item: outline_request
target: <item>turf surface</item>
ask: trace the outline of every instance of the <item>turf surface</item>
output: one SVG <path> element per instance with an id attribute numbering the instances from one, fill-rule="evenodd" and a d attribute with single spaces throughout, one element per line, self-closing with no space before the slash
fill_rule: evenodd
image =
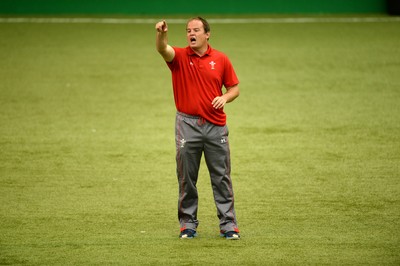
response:
<path id="1" fill-rule="evenodd" d="M 0 264 L 75 265 L 106 264 L 234 265 L 287 264 L 373 264 L 396 265 L 400 264 L 400 178 L 400 22 L 377 23 L 242 24 L 212 24 L 211 45 L 229 55 L 241 82 L 241 96 L 227 107 L 232 157 L 232 174 L 236 196 L 236 207 L 242 239 L 233 243 L 219 238 L 218 223 L 206 166 L 202 164 L 198 185 L 200 194 L 199 219 L 199 237 L 191 241 L 178 240 L 179 226 L 177 219 L 177 187 L 174 156 L 174 107 L 169 70 L 155 50 L 155 33 L 153 24 L 123 25 L 79 24 L 0 24 Z M 170 44 L 185 46 L 184 25 L 170 25 Z"/>

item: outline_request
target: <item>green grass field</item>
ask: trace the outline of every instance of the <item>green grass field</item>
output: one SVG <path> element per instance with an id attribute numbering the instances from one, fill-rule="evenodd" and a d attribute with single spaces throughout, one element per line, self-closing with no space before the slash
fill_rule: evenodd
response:
<path id="1" fill-rule="evenodd" d="M 175 111 L 169 70 L 155 50 L 154 24 L 68 24 L 0 23 L 0 264 L 55 265 L 286 265 L 323 264 L 344 265 L 399 265 L 400 259 L 400 22 L 367 23 L 245 24 L 212 24 L 211 44 L 231 58 L 241 82 L 241 96 L 227 107 L 232 157 L 232 175 L 236 198 L 236 209 L 242 236 L 241 241 L 229 241 L 219 238 L 218 223 L 207 170 L 203 161 L 199 179 L 199 237 L 191 241 L 178 240 L 177 201 L 178 189 L 175 171 L 174 125 Z M 170 44 L 185 46 L 184 24 L 170 24 Z"/>

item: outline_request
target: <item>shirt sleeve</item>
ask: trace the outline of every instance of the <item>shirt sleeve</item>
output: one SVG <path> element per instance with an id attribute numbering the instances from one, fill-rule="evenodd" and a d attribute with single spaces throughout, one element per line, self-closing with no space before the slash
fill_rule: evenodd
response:
<path id="1" fill-rule="evenodd" d="M 225 58 L 225 62 L 223 79 L 223 83 L 226 89 L 227 88 L 237 85 L 238 83 L 239 85 L 239 81 L 232 64 L 228 57 L 226 55 Z"/>
<path id="2" fill-rule="evenodd" d="M 178 64 L 179 58 L 181 55 L 181 50 L 183 50 L 177 47 L 171 47 L 174 49 L 175 53 L 175 55 L 172 61 L 170 62 L 166 62 L 167 65 L 172 72 L 175 68 L 176 68 Z"/>

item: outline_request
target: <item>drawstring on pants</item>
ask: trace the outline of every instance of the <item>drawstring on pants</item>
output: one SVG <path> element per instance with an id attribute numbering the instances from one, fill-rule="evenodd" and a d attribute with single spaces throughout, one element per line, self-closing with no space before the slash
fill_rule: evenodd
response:
<path id="1" fill-rule="evenodd" d="M 207 120 L 202 117 L 198 116 L 189 115 L 181 112 L 178 112 L 176 113 L 182 116 L 194 119 L 197 119 L 197 123 L 200 127 L 201 126 L 207 123 Z"/>
<path id="2" fill-rule="evenodd" d="M 200 117 L 199 117 L 197 121 L 197 124 L 200 126 L 204 125 L 206 122 L 206 120 L 204 118 Z"/>

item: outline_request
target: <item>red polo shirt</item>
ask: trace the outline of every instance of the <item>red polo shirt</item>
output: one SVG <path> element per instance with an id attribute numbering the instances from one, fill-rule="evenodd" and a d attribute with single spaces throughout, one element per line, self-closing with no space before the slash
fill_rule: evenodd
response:
<path id="1" fill-rule="evenodd" d="M 175 54 L 173 61 L 167 64 L 172 73 L 173 90 L 174 94 L 175 104 L 178 111 L 190 115 L 199 116 L 216 125 L 223 126 L 226 124 L 226 115 L 222 109 L 216 109 L 212 107 L 212 102 L 215 97 L 222 95 L 222 86 L 229 87 L 239 84 L 239 82 L 232 65 L 227 56 L 221 52 L 214 49 L 209 46 L 205 54 L 200 58 L 189 46 L 185 48 L 173 47 Z"/>

